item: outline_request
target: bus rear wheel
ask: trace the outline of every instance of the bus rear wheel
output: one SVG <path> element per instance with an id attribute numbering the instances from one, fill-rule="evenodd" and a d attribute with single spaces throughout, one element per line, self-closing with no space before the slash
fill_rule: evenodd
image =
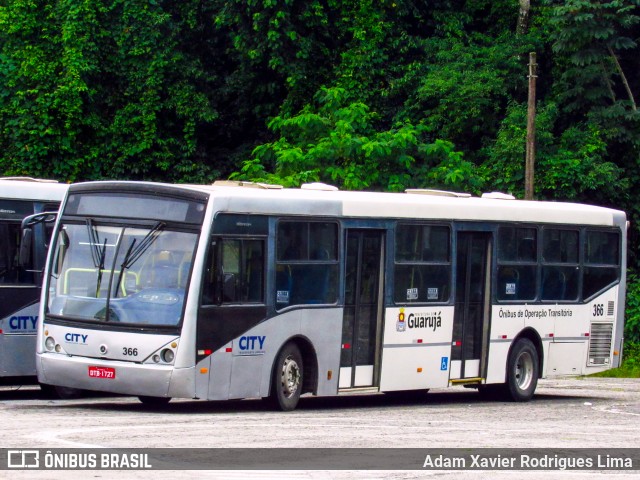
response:
<path id="1" fill-rule="evenodd" d="M 289 342 L 282 348 L 277 357 L 273 373 L 271 399 L 273 406 L 283 411 L 290 411 L 295 409 L 299 401 L 302 389 L 303 375 L 303 364 L 301 352 L 296 344 Z"/>
<path id="2" fill-rule="evenodd" d="M 510 353 L 507 367 L 506 390 L 509 398 L 514 401 L 519 402 L 529 401 L 533 395 L 537 385 L 539 371 L 539 360 L 537 351 L 533 343 L 529 340 L 525 338 L 520 338 L 514 345 Z"/>

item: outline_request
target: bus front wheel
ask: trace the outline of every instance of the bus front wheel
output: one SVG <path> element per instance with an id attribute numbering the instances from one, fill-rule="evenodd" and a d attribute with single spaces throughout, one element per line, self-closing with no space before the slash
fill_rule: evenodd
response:
<path id="1" fill-rule="evenodd" d="M 46 384 L 40 384 L 41 391 L 46 398 L 53 399 L 75 399 L 79 398 L 83 396 L 85 391 L 84 390 L 68 387 L 55 386 Z"/>
<path id="2" fill-rule="evenodd" d="M 537 386 L 539 362 L 537 350 L 532 342 L 525 338 L 520 338 L 514 345 L 510 353 L 507 368 L 506 388 L 509 398 L 514 401 L 520 402 L 527 401 L 531 399 Z"/>
<path id="3" fill-rule="evenodd" d="M 272 403 L 275 407 L 283 411 L 290 411 L 295 409 L 298 403 L 301 394 L 303 378 L 303 364 L 301 352 L 295 344 L 290 342 L 285 345 L 280 352 L 277 357 L 273 373 L 271 397 Z"/>

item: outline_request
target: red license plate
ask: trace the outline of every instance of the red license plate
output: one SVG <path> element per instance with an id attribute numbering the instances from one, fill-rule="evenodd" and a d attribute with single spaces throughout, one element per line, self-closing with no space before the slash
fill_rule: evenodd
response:
<path id="1" fill-rule="evenodd" d="M 88 366 L 88 371 L 89 377 L 98 378 L 110 379 L 114 379 L 116 375 L 115 368 L 109 367 Z"/>

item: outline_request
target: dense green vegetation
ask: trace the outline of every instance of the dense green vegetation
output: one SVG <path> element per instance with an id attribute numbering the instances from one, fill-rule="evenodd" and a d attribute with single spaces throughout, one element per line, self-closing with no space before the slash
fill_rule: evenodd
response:
<path id="1" fill-rule="evenodd" d="M 0 173 L 7 175 L 29 174 L 71 181 L 106 178 L 122 178 L 203 182 L 233 174 L 294 185 L 310 180 L 323 180 L 345 188 L 400 190 L 412 186 L 444 187 L 475 192 L 497 189 L 522 195 L 528 52 L 539 54 L 536 196 L 619 206 L 638 216 L 628 192 L 640 183 L 637 163 L 640 144 L 640 122 L 635 99 L 640 89 L 639 66 L 640 0 L 608 1 L 441 0 L 424 2 L 379 0 L 204 0 L 136 2 L 9 0 L 0 9 Z"/>
<path id="2" fill-rule="evenodd" d="M 622 378 L 640 378 L 640 343 L 626 342 L 625 345 L 625 349 L 623 353 L 623 361 L 620 367 L 591 375 L 597 377 Z"/>
<path id="3" fill-rule="evenodd" d="M 343 188 L 399 191 L 412 186 L 479 192 L 497 190 L 523 195 L 528 53 L 535 50 L 538 59 L 536 197 L 613 206 L 627 211 L 632 224 L 629 266 L 638 269 L 637 245 L 640 222 L 640 205 L 631 193 L 640 189 L 640 115 L 636 106 L 640 95 L 640 0 L 472 0 L 201 0 L 132 2 L 95 0 L 90 2 L 30 0 L 6 0 L 0 7 L 0 175 L 27 175 L 73 181 L 110 178 L 200 182 L 229 177 L 281 183 L 292 187 L 308 181 L 323 181 Z M 638 281 L 634 278 L 629 299 L 633 335 L 639 336 Z"/>
<path id="4" fill-rule="evenodd" d="M 630 274 L 627 280 L 627 297 L 625 317 L 625 329 L 624 334 L 625 342 L 623 354 L 623 363 L 621 368 L 605 372 L 599 376 L 611 376 L 640 378 L 640 279 L 634 274 Z"/>

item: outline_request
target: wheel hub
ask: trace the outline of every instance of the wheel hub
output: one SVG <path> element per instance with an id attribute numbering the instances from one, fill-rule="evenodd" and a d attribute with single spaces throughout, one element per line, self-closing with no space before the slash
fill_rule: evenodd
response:
<path id="1" fill-rule="evenodd" d="M 282 376 L 282 383 L 283 393 L 288 397 L 290 397 L 296 393 L 300 383 L 300 370 L 296 361 L 291 357 L 287 357 L 283 363 Z"/>
<path id="2" fill-rule="evenodd" d="M 520 390 L 526 390 L 530 385 L 532 381 L 533 375 L 533 360 L 531 356 L 528 352 L 522 352 L 517 359 L 515 366 L 515 374 L 516 382 Z"/>

